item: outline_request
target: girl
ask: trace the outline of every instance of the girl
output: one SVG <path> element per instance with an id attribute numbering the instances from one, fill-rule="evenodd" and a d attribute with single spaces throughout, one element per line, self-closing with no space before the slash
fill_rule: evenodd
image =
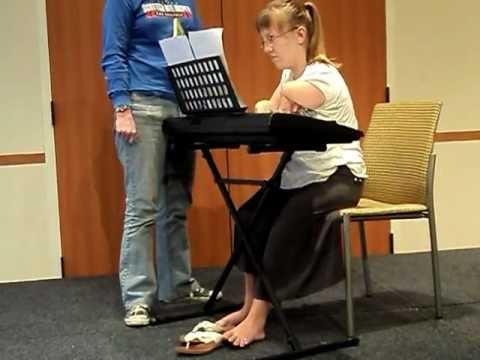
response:
<path id="1" fill-rule="evenodd" d="M 324 152 L 303 151 L 294 153 L 282 174 L 280 188 L 269 197 L 253 228 L 253 249 L 280 301 L 307 295 L 340 281 L 343 277 L 339 230 L 337 226 L 332 226 L 322 240 L 316 237 L 323 223 L 312 214 L 327 213 L 333 210 L 356 205 L 360 197 L 366 171 L 359 142 L 329 145 Z M 313 3 L 300 0 L 272 0 L 257 16 L 257 30 L 261 37 L 263 50 L 271 59 L 274 65 L 283 71 L 280 83 L 274 92 L 268 104 L 271 112 L 297 113 L 320 119 L 328 119 L 349 127 L 358 128 L 353 106 L 349 91 L 335 63 L 327 57 L 324 45 L 324 35 L 319 12 Z M 265 325 L 271 304 L 262 283 L 258 281 L 253 266 L 244 257 L 236 264 L 244 271 L 245 287 L 244 305 L 241 309 L 220 319 L 217 324 L 225 330 L 224 338 L 235 346 L 242 347 L 265 337 Z M 240 208 L 240 215 L 247 225 L 260 197 L 258 192 Z"/>

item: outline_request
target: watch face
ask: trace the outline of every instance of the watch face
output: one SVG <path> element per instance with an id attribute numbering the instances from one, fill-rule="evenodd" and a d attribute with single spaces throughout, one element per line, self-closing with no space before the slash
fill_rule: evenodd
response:
<path id="1" fill-rule="evenodd" d="M 115 112 L 123 112 L 129 109 L 129 106 L 127 105 L 120 105 L 115 108 Z"/>

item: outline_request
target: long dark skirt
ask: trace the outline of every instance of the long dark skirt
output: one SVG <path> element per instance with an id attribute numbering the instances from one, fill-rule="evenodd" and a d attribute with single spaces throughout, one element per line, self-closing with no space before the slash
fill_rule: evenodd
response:
<path id="1" fill-rule="evenodd" d="M 339 282 L 344 276 L 339 223 L 328 224 L 322 215 L 337 209 L 354 206 L 358 203 L 362 188 L 362 180 L 355 177 L 346 166 L 342 166 L 325 182 L 311 184 L 302 188 L 289 190 L 275 189 L 268 194 L 258 218 L 251 224 L 252 216 L 262 196 L 261 190 L 240 207 L 240 216 L 252 235 L 252 247 L 256 258 L 262 266 L 273 287 L 276 294 L 280 300 L 292 299 L 308 295 Z M 237 266 L 244 272 L 256 274 L 254 267 L 242 251 Z M 261 281 L 256 282 L 256 298 L 268 300 L 268 296 Z M 235 232 L 235 247 L 240 245 L 238 228 Z M 320 239 L 319 233 L 327 234 Z"/>

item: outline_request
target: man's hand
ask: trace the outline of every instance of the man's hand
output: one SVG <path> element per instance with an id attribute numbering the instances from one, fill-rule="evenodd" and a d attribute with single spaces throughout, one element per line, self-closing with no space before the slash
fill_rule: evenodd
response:
<path id="1" fill-rule="evenodd" d="M 130 109 L 120 112 L 115 113 L 115 131 L 121 136 L 125 138 L 129 143 L 133 143 L 135 141 L 137 134 L 135 121 L 132 113 Z"/>

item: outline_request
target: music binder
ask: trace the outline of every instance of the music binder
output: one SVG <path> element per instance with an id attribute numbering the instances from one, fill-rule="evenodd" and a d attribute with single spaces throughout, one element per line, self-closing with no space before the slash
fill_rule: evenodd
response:
<path id="1" fill-rule="evenodd" d="M 240 102 L 235 92 L 222 60 L 220 56 L 212 56 L 179 63 L 173 65 L 169 65 L 167 69 L 179 106 L 183 113 L 187 115 L 221 114 L 244 113 L 247 108 Z"/>

